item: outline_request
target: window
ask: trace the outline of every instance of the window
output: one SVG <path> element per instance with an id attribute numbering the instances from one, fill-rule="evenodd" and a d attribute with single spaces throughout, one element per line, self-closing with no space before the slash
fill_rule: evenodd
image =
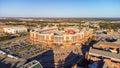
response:
<path id="1" fill-rule="evenodd" d="M 55 36 L 54 39 L 54 43 L 62 43 L 62 36 Z"/>
<path id="2" fill-rule="evenodd" d="M 76 35 L 75 37 L 74 35 L 72 38 L 73 43 L 75 43 L 77 39 Z"/>
<path id="3" fill-rule="evenodd" d="M 41 35 L 39 37 L 40 42 L 43 42 L 44 41 L 44 37 L 45 36 Z"/>
<path id="4" fill-rule="evenodd" d="M 69 44 L 69 37 L 66 37 L 66 44 Z"/>

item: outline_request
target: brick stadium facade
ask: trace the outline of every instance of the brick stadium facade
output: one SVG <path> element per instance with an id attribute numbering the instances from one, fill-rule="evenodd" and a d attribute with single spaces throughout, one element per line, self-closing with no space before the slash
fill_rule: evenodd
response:
<path id="1" fill-rule="evenodd" d="M 37 30 L 31 30 L 30 33 L 30 39 L 31 43 L 37 44 L 41 44 L 45 46 L 51 46 L 58 45 L 65 46 L 80 45 L 86 42 L 87 41 L 89 41 L 87 40 L 93 36 L 93 29 L 85 28 L 81 30 L 77 31 L 74 30 L 77 30 L 72 28 L 70 29 L 62 30 L 58 30 L 58 27 L 54 27 L 56 26 L 53 27 L 45 28 Z"/>

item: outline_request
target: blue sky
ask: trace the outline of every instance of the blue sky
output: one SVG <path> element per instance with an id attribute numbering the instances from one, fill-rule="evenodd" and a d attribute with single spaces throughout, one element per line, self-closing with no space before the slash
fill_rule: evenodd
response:
<path id="1" fill-rule="evenodd" d="M 0 17 L 120 17 L 120 0 L 0 0 Z"/>

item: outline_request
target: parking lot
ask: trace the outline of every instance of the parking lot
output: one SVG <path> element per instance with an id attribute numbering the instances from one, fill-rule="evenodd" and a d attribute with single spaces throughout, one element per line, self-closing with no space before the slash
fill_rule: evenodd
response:
<path id="1" fill-rule="evenodd" d="M 10 54 L 16 56 L 20 58 L 28 59 L 35 56 L 39 54 L 43 54 L 42 53 L 49 50 L 51 48 L 46 47 L 42 47 L 42 45 L 38 45 L 32 44 L 29 42 L 29 37 L 26 37 L 18 39 L 7 41 L 2 43 L 1 42 L 0 49 L 8 54 Z"/>

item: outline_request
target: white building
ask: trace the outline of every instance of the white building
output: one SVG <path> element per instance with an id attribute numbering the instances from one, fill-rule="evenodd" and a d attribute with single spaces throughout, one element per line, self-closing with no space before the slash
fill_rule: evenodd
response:
<path id="1" fill-rule="evenodd" d="M 27 28 L 23 27 L 9 27 L 7 28 L 3 28 L 5 33 L 9 33 L 13 34 L 20 33 L 27 32 Z"/>

